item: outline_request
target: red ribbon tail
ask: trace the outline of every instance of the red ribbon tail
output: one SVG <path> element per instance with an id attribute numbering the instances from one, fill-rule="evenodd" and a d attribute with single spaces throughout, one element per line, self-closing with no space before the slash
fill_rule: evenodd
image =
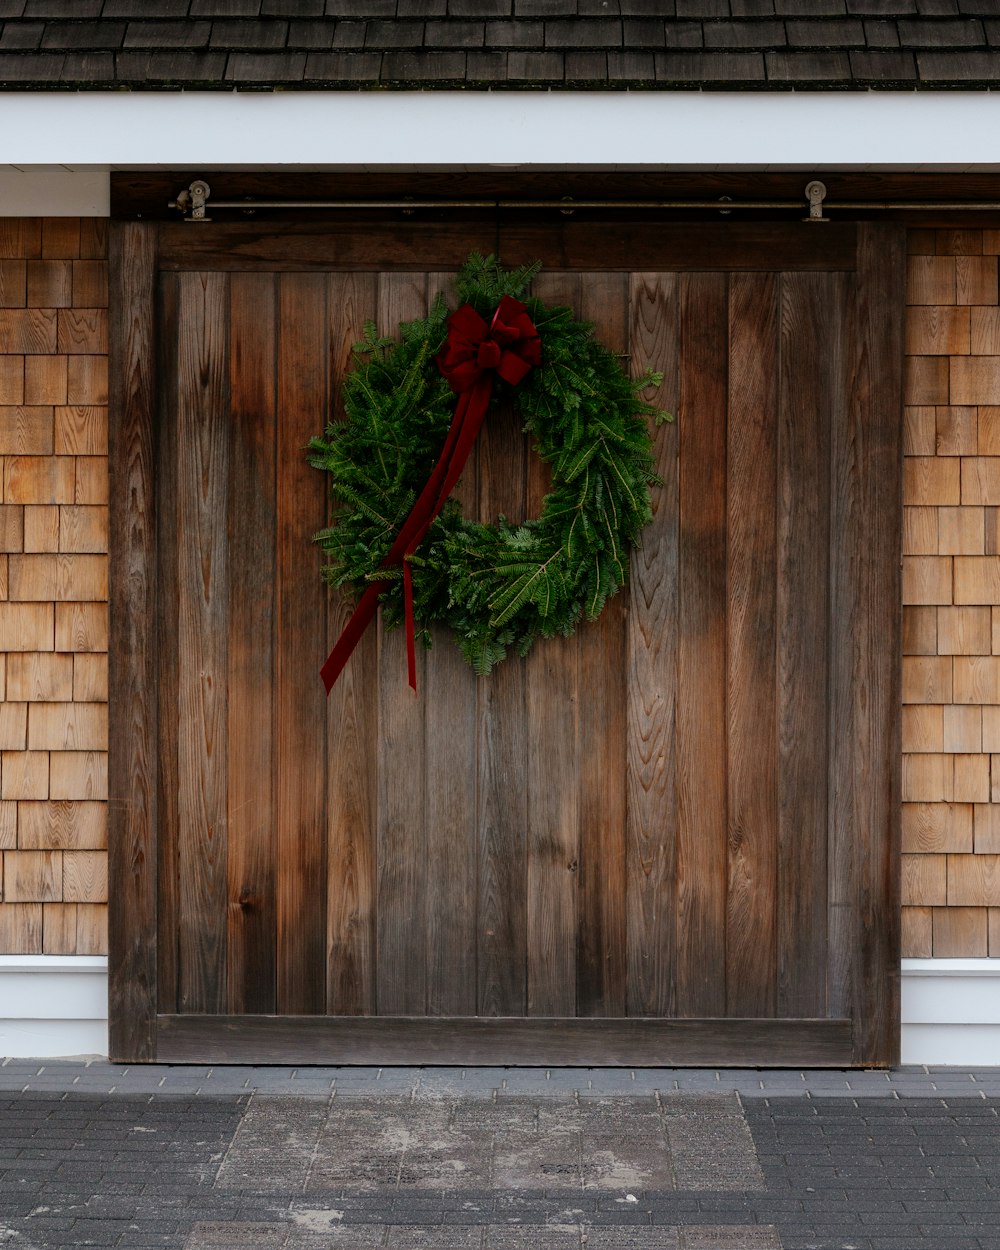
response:
<path id="1" fill-rule="evenodd" d="M 412 573 L 409 560 L 404 558 L 403 569 L 405 620 L 408 675 L 409 686 L 417 693 L 415 644 L 415 629 L 413 603 Z"/>
<path id="2" fill-rule="evenodd" d="M 369 624 L 376 615 L 381 587 L 379 583 L 373 583 L 365 591 L 343 630 L 336 644 L 321 669 L 321 676 L 328 695 Z"/>
<path id="3" fill-rule="evenodd" d="M 383 568 L 402 563 L 409 686 L 416 692 L 415 622 L 414 618 L 412 572 L 408 558 L 420 546 L 453 489 L 467 461 L 487 411 L 492 391 L 492 368 L 515 386 L 539 360 L 537 332 L 527 317 L 525 305 L 506 296 L 497 308 L 490 326 L 467 304 L 449 317 L 449 340 L 436 360 L 458 395 L 455 411 L 439 458 L 384 560 Z M 381 588 L 375 582 L 365 592 L 320 672 L 328 695 L 349 658 L 376 613 Z M 487 335 L 498 335 L 499 341 L 486 344 L 500 360 L 483 362 L 481 355 Z M 503 350 L 502 345 L 522 338 L 525 342 L 519 350 Z"/>

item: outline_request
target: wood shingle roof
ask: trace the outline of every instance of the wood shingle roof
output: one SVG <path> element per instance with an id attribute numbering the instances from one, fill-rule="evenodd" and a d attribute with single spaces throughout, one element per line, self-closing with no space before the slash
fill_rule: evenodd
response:
<path id="1" fill-rule="evenodd" d="M 980 89 L 1000 85 L 1000 0 L 0 0 L 0 89 L 238 89 L 275 90 L 385 88 L 667 89 L 754 90 Z"/>

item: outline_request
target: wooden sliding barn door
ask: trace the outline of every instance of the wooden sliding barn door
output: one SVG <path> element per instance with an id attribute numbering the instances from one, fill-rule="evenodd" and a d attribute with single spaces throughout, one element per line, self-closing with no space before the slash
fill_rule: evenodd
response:
<path id="1" fill-rule="evenodd" d="M 898 1057 L 897 829 L 902 251 L 898 229 L 865 225 L 525 226 L 504 231 L 504 259 L 545 261 L 534 291 L 549 303 L 568 303 L 637 374 L 650 367 L 666 376 L 657 399 L 677 420 L 654 433 L 662 485 L 626 590 L 574 638 L 550 640 L 477 681 L 444 634 L 418 662 L 419 698 L 407 689 L 403 638 L 372 627 L 328 700 L 317 673 L 350 608 L 322 585 L 312 535 L 328 521 L 327 482 L 305 463 L 304 444 L 339 412 L 339 385 L 366 318 L 388 334 L 423 313 L 469 249 L 492 246 L 474 227 L 376 227 L 118 226 L 116 236 L 112 750 L 112 1049 L 119 1060 L 885 1065 Z M 509 409 L 490 417 L 460 489 L 465 511 L 490 520 L 538 515 L 547 481 Z"/>

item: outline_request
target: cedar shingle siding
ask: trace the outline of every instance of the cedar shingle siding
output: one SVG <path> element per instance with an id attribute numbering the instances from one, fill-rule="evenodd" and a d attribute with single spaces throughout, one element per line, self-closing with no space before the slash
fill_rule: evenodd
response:
<path id="1" fill-rule="evenodd" d="M 106 225 L 101 219 L 0 219 L 0 953 L 97 954 L 107 950 L 107 577 L 107 306 Z"/>
<path id="2" fill-rule="evenodd" d="M 326 89 L 372 87 L 755 89 L 892 89 L 993 87 L 1000 79 L 1000 11 L 995 0 L 0 0 L 0 88 L 132 89 Z"/>

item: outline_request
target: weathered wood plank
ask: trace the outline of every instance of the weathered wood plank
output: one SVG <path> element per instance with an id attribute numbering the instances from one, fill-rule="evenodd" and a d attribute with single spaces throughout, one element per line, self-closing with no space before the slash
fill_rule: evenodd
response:
<path id="1" fill-rule="evenodd" d="M 857 959 L 855 841 L 856 798 L 854 794 L 854 695 L 856 634 L 859 612 L 853 545 L 861 523 L 861 503 L 859 490 L 860 424 L 869 417 L 851 402 L 840 402 L 831 432 L 830 479 L 830 643 L 828 713 L 828 790 L 830 802 L 827 866 L 827 1012 L 832 1015 L 852 1015 L 857 992 L 854 983 Z M 857 369 L 858 335 L 856 286 L 843 315 L 848 370 Z"/>
<path id="2" fill-rule="evenodd" d="M 528 1014 L 540 1016 L 574 1016 L 577 1012 L 577 948 L 579 940 L 580 780 L 579 713 L 579 637 L 536 640 L 525 662 L 528 751 L 528 830 L 526 875 Z M 534 282 L 533 293 L 550 305 L 563 305 L 580 310 L 581 278 L 565 273 L 544 273 Z M 545 495 L 551 488 L 551 472 L 531 448 L 527 468 L 527 515 L 539 517 Z"/>
<path id="3" fill-rule="evenodd" d="M 235 274 L 231 277 L 229 362 L 231 419 L 228 537 L 229 548 L 228 695 L 228 1010 L 234 1014 L 274 1012 L 276 1005 L 275 912 L 276 842 L 273 715 L 275 692 L 274 627 L 276 480 L 276 280 L 272 274 Z"/>
<path id="4" fill-rule="evenodd" d="M 476 751 L 477 679 L 446 629 L 434 630 L 434 648 L 427 656 L 425 683 L 421 696 L 426 702 L 426 840 L 427 1010 L 432 1016 L 474 1015 L 476 1011 Z M 475 490 L 474 476 L 467 471 L 469 490 Z"/>
<path id="5" fill-rule="evenodd" d="M 308 465 L 303 450 L 310 437 L 322 429 L 328 416 L 329 378 L 329 339 L 326 278 L 321 274 L 297 275 L 283 274 L 278 277 L 278 393 L 276 563 L 277 700 L 276 704 L 277 852 L 277 999 L 279 1012 L 310 1014 L 324 1012 L 326 1005 L 326 878 L 327 790 L 326 697 L 317 673 L 327 651 L 326 593 L 313 560 L 309 559 L 311 537 L 322 527 L 327 510 L 323 477 Z"/>
<path id="6" fill-rule="evenodd" d="M 568 270 L 734 271 L 853 270 L 856 264 L 853 225 L 829 222 L 821 231 L 806 223 L 686 223 L 657 221 L 587 221 L 583 217 L 556 221 L 506 219 L 503 230 L 503 259 L 509 265 L 541 260 L 547 271 Z M 303 269 L 449 270 L 472 250 L 491 252 L 495 245 L 494 223 L 458 218 L 452 221 L 382 220 L 348 214 L 323 223 L 215 224 L 207 231 L 176 222 L 163 227 L 161 250 L 163 268 L 204 270 Z"/>
<path id="7" fill-rule="evenodd" d="M 114 304 L 110 311 L 111 382 L 109 424 L 111 489 L 110 536 L 110 589 L 116 609 L 112 617 L 109 652 L 109 696 L 116 713 L 110 725 L 109 758 L 109 972 L 110 1054 L 116 1061 L 139 1062 L 156 1059 L 157 945 L 156 916 L 156 773 L 158 753 L 155 686 L 156 533 L 154 499 L 155 447 L 155 318 L 156 229 L 136 223 L 113 227 L 110 239 L 110 272 Z"/>
<path id="8" fill-rule="evenodd" d="M 726 720 L 725 697 L 726 649 L 726 361 L 728 357 L 727 275 L 723 274 L 684 275 L 680 287 L 681 380 L 678 418 L 680 441 L 680 532 L 677 739 L 677 795 L 678 805 L 676 935 L 676 1009 L 679 1016 L 724 1015 L 725 985 L 717 970 L 725 964 L 726 814 Z"/>
<path id="9" fill-rule="evenodd" d="M 787 1066 L 842 1067 L 851 1061 L 851 1022 L 845 1019 L 788 1021 L 751 1019 L 621 1020 L 529 1018 L 418 1019 L 404 1018 L 162 1016 L 157 1019 L 159 1047 L 164 1062 L 187 1063 L 379 1064 L 637 1066 L 682 1066 L 687 1065 L 777 1067 Z"/>
<path id="10" fill-rule="evenodd" d="M 379 1014 L 425 1015 L 427 1006 L 427 890 L 425 710 L 426 706 L 426 652 L 418 645 L 416 658 L 417 696 L 408 688 L 405 630 L 384 631 L 380 611 L 378 621 L 378 748 L 377 866 L 378 876 L 377 921 L 377 1006 Z M 380 273 L 378 281 L 378 323 L 381 334 L 398 335 L 400 323 L 426 314 L 427 286 L 425 274 Z"/>
<path id="11" fill-rule="evenodd" d="M 456 647 L 451 631 L 439 627 L 434 629 L 434 646 L 426 656 L 425 701 L 427 822 L 427 1011 L 432 1016 L 470 1016 L 476 1014 L 476 772 L 477 678 Z M 478 511 L 478 457 L 472 454 L 452 497 L 460 504 L 466 516 L 475 517 Z M 429 273 L 427 291 L 429 301 L 444 290 L 452 308 L 456 306 L 451 273 Z"/>
<path id="12" fill-rule="evenodd" d="M 372 697 L 377 685 L 377 634 L 374 626 L 366 632 L 327 699 L 329 794 L 329 826 L 327 852 L 327 1012 L 340 1015 L 365 1015 L 375 1011 L 375 966 L 377 701 Z M 374 316 L 378 296 L 374 274 L 329 275 L 327 296 L 330 313 L 330 348 L 333 400 L 330 419 L 344 420 L 340 386 L 350 366 L 351 346 L 361 338 L 364 321 Z M 329 645 L 331 649 L 353 610 L 353 598 L 332 587 L 329 592 Z"/>
<path id="13" fill-rule="evenodd" d="M 777 620 L 778 796 L 777 831 L 777 1010 L 783 1016 L 826 1014 L 828 799 L 827 792 L 830 544 L 854 540 L 841 531 L 831 532 L 829 509 L 830 432 L 844 406 L 843 313 L 848 296 L 841 281 L 823 275 L 786 275 L 782 281 L 778 443 Z"/>
<path id="14" fill-rule="evenodd" d="M 181 1010 L 215 1013 L 226 1010 L 227 884 L 227 735 L 228 547 L 225 523 L 228 507 L 229 439 L 227 429 L 229 402 L 227 359 L 228 309 L 228 277 L 214 274 L 183 274 L 177 296 L 182 310 L 177 347 L 178 561 L 178 702 L 177 801 L 179 896 L 183 900 L 179 938 L 179 1003 Z"/>
<path id="15" fill-rule="evenodd" d="M 655 431 L 656 468 L 664 484 L 652 491 L 653 520 L 643 533 L 641 545 L 632 552 L 628 630 L 627 853 L 627 1015 L 632 1016 L 668 1016 L 674 1014 L 674 872 L 677 826 L 676 799 L 676 731 L 678 603 L 678 426 L 676 421 Z M 677 413 L 679 367 L 678 280 L 671 274 L 635 273 L 631 280 L 631 364 L 633 377 L 648 369 L 661 372 L 665 379 L 655 395 L 647 391 L 646 398 L 671 413 Z"/>
<path id="16" fill-rule="evenodd" d="M 856 643 L 853 691 L 856 733 L 851 736 L 856 782 L 854 819 L 857 925 L 857 956 L 854 1011 L 855 1062 L 881 1065 L 899 1062 L 900 855 L 901 613 L 900 581 L 902 517 L 901 454 L 905 232 L 897 226 L 865 224 L 858 226 L 857 370 L 851 390 L 852 418 L 859 445 L 860 532 L 856 541 L 860 630 Z"/>
<path id="17" fill-rule="evenodd" d="M 478 682 L 477 781 L 477 839 L 478 879 L 477 922 L 477 1014 L 484 1016 L 512 1016 L 524 1013 L 527 1000 L 526 914 L 528 746 L 526 723 L 526 671 L 524 661 L 509 656 L 490 676 Z M 513 521 L 526 517 L 526 441 L 512 407 L 502 404 L 493 410 L 479 433 L 479 519 L 493 524 L 501 513 Z"/>
<path id="18" fill-rule="evenodd" d="M 726 1012 L 733 1016 L 768 1016 L 775 1013 L 775 829 L 777 824 L 775 686 L 777 365 L 778 321 L 778 279 L 771 274 L 733 275 L 730 287 L 729 387 L 727 489 L 728 545 L 727 695 L 728 713 L 728 877 L 726 911 Z"/>
<path id="19" fill-rule="evenodd" d="M 627 641 L 628 587 L 608 602 L 597 621 L 582 623 L 579 634 L 578 673 L 579 878 L 577 940 L 576 1009 L 579 1016 L 624 1016 L 626 1012 L 627 950 L 626 917 L 627 847 L 626 831 Z M 629 284 L 627 274 L 594 273 L 581 275 L 579 316 L 593 323 L 601 343 L 624 359 L 628 351 L 629 314 L 628 309 Z"/>
<path id="20" fill-rule="evenodd" d="M 160 275 L 159 288 L 158 380 L 159 416 L 155 489 L 157 518 L 156 697 L 158 728 L 157 795 L 157 856 L 158 1000 L 162 1011 L 178 1011 L 180 905 L 178 870 L 178 740 L 179 718 L 178 689 L 180 595 L 178 585 L 178 470 L 177 429 L 178 385 L 177 352 L 179 332 L 179 274 Z"/>

